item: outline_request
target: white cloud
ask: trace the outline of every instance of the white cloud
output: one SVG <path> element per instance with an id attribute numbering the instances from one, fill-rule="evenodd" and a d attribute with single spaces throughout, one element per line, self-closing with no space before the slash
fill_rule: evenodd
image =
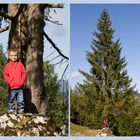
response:
<path id="1" fill-rule="evenodd" d="M 71 79 L 74 78 L 79 77 L 81 74 L 77 71 L 75 71 L 71 73 L 69 78 Z"/>

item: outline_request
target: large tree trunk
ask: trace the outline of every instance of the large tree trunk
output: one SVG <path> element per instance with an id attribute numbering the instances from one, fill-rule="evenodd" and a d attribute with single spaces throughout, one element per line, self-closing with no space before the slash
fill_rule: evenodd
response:
<path id="1" fill-rule="evenodd" d="M 14 4 L 10 4 L 9 7 L 9 14 L 10 12 L 12 17 L 16 15 L 18 10 L 22 10 L 21 14 L 11 22 L 11 25 L 9 37 L 9 47 L 16 47 L 20 48 L 22 56 L 25 54 L 25 57 L 22 57 L 23 61 L 25 64 L 27 75 L 26 89 L 25 91 L 26 99 L 25 97 L 26 103 L 26 108 L 28 112 L 33 112 L 42 114 L 46 114 L 46 100 L 44 95 L 43 84 L 43 33 L 43 29 L 45 24 L 44 21 L 44 9 L 38 4 L 18 5 Z M 24 49 L 24 54 L 23 52 Z"/>
<path id="2" fill-rule="evenodd" d="M 27 87 L 31 90 L 32 100 L 33 105 L 34 104 L 38 111 L 38 113 L 43 113 L 44 111 L 44 107 L 42 107 L 43 97 L 44 96 L 43 91 L 43 53 L 43 38 L 44 20 L 44 10 L 40 8 L 40 5 L 36 4 L 32 5 L 28 5 L 28 25 L 30 36 L 29 44 L 27 48 L 26 59 L 26 68 L 28 77 L 27 78 Z"/>

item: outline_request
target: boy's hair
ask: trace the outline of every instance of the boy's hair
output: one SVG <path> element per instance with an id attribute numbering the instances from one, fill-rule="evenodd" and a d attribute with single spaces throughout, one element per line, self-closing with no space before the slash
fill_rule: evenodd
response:
<path id="1" fill-rule="evenodd" d="M 8 51 L 8 57 L 10 54 L 10 52 L 17 52 L 17 56 L 19 54 L 19 50 L 16 48 L 9 48 Z"/>

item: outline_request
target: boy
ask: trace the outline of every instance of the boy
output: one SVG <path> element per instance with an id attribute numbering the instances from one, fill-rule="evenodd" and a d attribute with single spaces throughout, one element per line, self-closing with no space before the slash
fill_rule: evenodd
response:
<path id="1" fill-rule="evenodd" d="M 17 113 L 23 113 L 24 111 L 24 104 L 23 93 L 23 89 L 22 89 L 24 85 L 26 78 L 26 72 L 24 67 L 22 63 L 20 62 L 18 62 L 18 51 L 15 49 L 10 49 L 8 52 L 8 57 L 9 61 L 6 65 L 4 71 L 4 77 L 6 82 L 7 82 L 9 89 L 8 106 L 8 113 L 10 113 L 15 111 L 15 105 L 14 101 L 16 98 L 17 108 Z"/>

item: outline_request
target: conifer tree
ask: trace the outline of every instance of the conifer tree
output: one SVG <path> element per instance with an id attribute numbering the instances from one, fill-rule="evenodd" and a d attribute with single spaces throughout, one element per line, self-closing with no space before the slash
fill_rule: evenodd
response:
<path id="1" fill-rule="evenodd" d="M 67 110 L 66 106 L 63 101 L 64 100 L 62 96 L 62 94 L 60 90 L 60 86 L 57 79 L 57 76 L 54 71 L 54 67 L 50 64 L 49 63 L 47 60 L 45 63 L 44 61 L 44 81 L 45 91 L 47 98 L 47 107 L 48 105 L 47 111 L 47 115 L 50 119 L 52 123 L 53 124 L 61 126 L 66 124 L 67 120 L 66 116 L 65 115 L 65 114 Z"/>
<path id="2" fill-rule="evenodd" d="M 70 99 L 71 104 L 70 109 L 71 122 L 75 124 L 84 125 L 86 125 L 87 122 L 85 118 L 87 111 L 86 113 L 87 109 L 87 103 L 86 98 L 82 95 L 77 87 L 74 87 L 76 88 L 72 90 L 71 88 L 70 94 L 71 92 L 70 97 L 71 101 Z"/>
<path id="3" fill-rule="evenodd" d="M 121 113 L 121 111 L 127 112 L 130 106 L 132 106 L 131 102 L 128 102 L 131 100 L 126 100 L 126 98 L 131 98 L 132 92 L 135 86 L 131 86 L 132 79 L 130 79 L 127 73 L 126 67 L 127 63 L 125 61 L 125 57 L 121 57 L 121 52 L 122 48 L 121 47 L 120 41 L 119 39 L 115 41 L 114 42 L 113 35 L 115 31 L 111 26 L 111 22 L 110 17 L 107 10 L 103 10 L 97 24 L 97 30 L 99 30 L 93 33 L 94 38 L 92 40 L 91 44 L 92 52 L 87 52 L 86 57 L 87 55 L 87 60 L 91 65 L 91 69 L 90 67 L 89 73 L 83 72 L 85 71 L 80 71 L 86 79 L 85 81 L 84 79 L 84 84 L 78 84 L 81 91 L 86 98 L 88 98 L 87 104 L 88 108 L 87 113 L 87 118 L 91 119 L 89 125 L 90 127 L 99 128 L 103 127 L 103 121 L 104 117 L 109 119 L 110 127 L 112 127 L 117 134 L 118 131 L 118 122 L 117 118 Z M 119 136 L 121 134 L 119 133 L 118 133 Z M 125 105 L 128 104 L 130 105 Z"/>
<path id="4" fill-rule="evenodd" d="M 4 115 L 2 114 L 6 113 L 7 109 L 7 96 L 8 92 L 7 94 L 8 90 L 7 92 L 7 86 L 4 79 L 3 75 L 3 71 L 5 66 L 7 62 L 7 60 L 2 48 L 4 47 L 1 45 L 0 46 L 0 108 L 1 112 L 0 110 L 0 115 Z"/>

